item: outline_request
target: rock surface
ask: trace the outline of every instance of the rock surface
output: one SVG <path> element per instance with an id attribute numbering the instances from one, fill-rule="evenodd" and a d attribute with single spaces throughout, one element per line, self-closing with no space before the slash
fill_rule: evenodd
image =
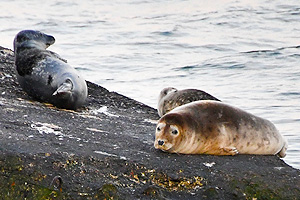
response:
<path id="1" fill-rule="evenodd" d="M 170 199 L 300 199 L 300 171 L 289 166 L 276 156 L 255 156 L 249 155 L 227 156 L 192 155 L 181 155 L 164 153 L 154 149 L 153 145 L 156 122 L 159 118 L 156 110 L 136 101 L 92 83 L 88 82 L 89 96 L 84 108 L 77 111 L 73 111 L 58 109 L 50 105 L 35 101 L 22 91 L 17 82 L 15 76 L 13 54 L 11 50 L 0 47 L 0 175 L 0 196 L 4 199 Z"/>

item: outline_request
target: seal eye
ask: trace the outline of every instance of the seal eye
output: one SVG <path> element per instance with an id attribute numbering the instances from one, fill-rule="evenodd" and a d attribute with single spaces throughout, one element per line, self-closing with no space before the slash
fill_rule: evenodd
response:
<path id="1" fill-rule="evenodd" d="M 157 127 L 157 131 L 161 131 L 161 128 L 159 127 Z"/>
<path id="2" fill-rule="evenodd" d="M 178 133 L 179 132 L 175 129 L 174 131 L 173 129 L 171 133 L 174 135 L 177 135 Z"/>

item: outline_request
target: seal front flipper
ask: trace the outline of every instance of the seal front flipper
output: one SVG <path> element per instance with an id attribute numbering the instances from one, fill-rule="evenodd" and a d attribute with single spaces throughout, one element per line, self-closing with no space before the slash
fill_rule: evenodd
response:
<path id="1" fill-rule="evenodd" d="M 288 149 L 288 144 L 287 140 L 283 138 L 284 140 L 282 149 L 276 154 L 281 158 L 284 158 L 286 155 L 287 147 Z"/>
<path id="2" fill-rule="evenodd" d="M 73 88 L 73 84 L 71 80 L 69 79 L 67 79 L 64 83 L 60 85 L 56 91 L 51 95 L 55 96 L 58 95 L 71 94 L 71 92 Z"/>
<path id="3" fill-rule="evenodd" d="M 224 147 L 220 149 L 223 151 L 223 155 L 232 155 L 233 156 L 239 154 L 238 150 L 236 149 L 238 148 L 232 147 Z"/>

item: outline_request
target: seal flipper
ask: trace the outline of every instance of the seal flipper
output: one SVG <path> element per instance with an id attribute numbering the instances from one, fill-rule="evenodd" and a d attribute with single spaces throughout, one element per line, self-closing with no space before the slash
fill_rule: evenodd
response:
<path id="1" fill-rule="evenodd" d="M 223 155 L 232 155 L 233 156 L 239 154 L 239 150 L 238 152 L 237 148 L 233 147 L 224 147 L 220 149 L 223 151 Z"/>
<path id="2" fill-rule="evenodd" d="M 282 148 L 277 154 L 280 158 L 284 158 L 286 156 L 287 146 L 288 148 L 288 143 L 284 138 L 284 143 Z"/>
<path id="3" fill-rule="evenodd" d="M 71 80 L 69 79 L 67 79 L 64 83 L 60 85 L 56 91 L 52 94 L 53 96 L 67 94 L 71 94 L 71 92 L 73 88 L 73 84 Z"/>

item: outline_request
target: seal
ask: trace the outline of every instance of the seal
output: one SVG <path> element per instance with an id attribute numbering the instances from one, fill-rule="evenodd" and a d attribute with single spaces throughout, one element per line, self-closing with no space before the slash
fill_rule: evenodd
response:
<path id="1" fill-rule="evenodd" d="M 194 89 L 176 90 L 178 89 L 171 87 L 167 87 L 169 88 L 164 88 L 160 93 L 158 100 L 158 104 L 157 109 L 158 107 L 158 113 L 160 117 L 177 107 L 194 101 L 203 100 L 211 100 L 220 101 L 220 100 L 209 94 L 201 90 Z"/>
<path id="2" fill-rule="evenodd" d="M 271 122 L 265 119 L 261 118 L 237 108 L 218 101 L 206 100 L 202 100 L 189 103 L 178 107 L 163 116 L 158 122 L 156 129 L 154 147 L 161 150 L 172 153 L 191 154 L 231 155 L 242 154 L 278 155 L 283 158 L 286 154 L 287 146 L 287 142 L 282 136 Z"/>
<path id="3" fill-rule="evenodd" d="M 37 100 L 43 102 L 48 102 L 60 108 L 72 109 L 75 110 L 84 104 L 87 97 L 87 86 L 85 81 L 74 68 L 67 64 L 66 60 L 62 59 L 59 55 L 46 49 L 55 42 L 55 38 L 53 36 L 45 34 L 39 31 L 29 30 L 23 30 L 16 35 L 14 41 L 15 64 L 17 73 L 17 78 L 20 85 L 27 94 Z"/>

